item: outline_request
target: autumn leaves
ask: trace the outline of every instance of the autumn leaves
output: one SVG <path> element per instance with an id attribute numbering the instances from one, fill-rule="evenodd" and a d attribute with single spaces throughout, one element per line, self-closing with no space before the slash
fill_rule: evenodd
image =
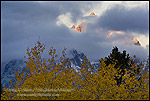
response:
<path id="1" fill-rule="evenodd" d="M 121 70 L 114 68 L 116 64 L 117 63 L 112 63 L 108 65 L 106 65 L 106 59 L 101 59 L 101 62 L 99 63 L 100 67 L 94 73 L 93 70 L 93 64 L 92 66 L 90 62 L 85 56 L 83 63 L 81 63 L 81 67 L 79 72 L 75 71 L 74 67 L 71 67 L 71 62 L 67 61 L 66 57 L 65 48 L 62 53 L 62 57 L 60 57 L 60 62 L 58 63 L 57 64 L 55 58 L 58 58 L 58 55 L 56 55 L 56 49 L 52 48 L 49 50 L 49 54 L 50 58 L 46 60 L 40 56 L 43 52 L 45 48 L 46 47 L 39 42 L 37 42 L 37 45 L 33 48 L 30 49 L 32 50 L 27 49 L 28 61 L 24 62 L 26 63 L 26 69 L 30 71 L 27 74 L 23 73 L 17 72 L 16 79 L 17 81 L 15 85 L 12 89 L 46 89 L 53 89 L 53 90 L 57 89 L 72 90 L 69 92 L 59 92 L 61 91 L 56 92 L 50 91 L 52 92 L 40 92 L 41 94 L 49 94 L 49 96 L 39 96 L 38 97 L 39 92 L 38 91 L 30 92 L 26 93 L 13 92 L 5 88 L 3 94 L 1 94 L 1 100 L 13 100 L 11 99 L 20 100 L 63 100 L 61 99 L 68 100 L 89 100 L 87 99 L 96 100 L 111 100 L 109 99 L 116 100 L 126 100 L 124 99 L 131 100 L 133 99 L 140 100 L 144 99 L 147 100 L 149 99 L 149 84 L 148 86 L 149 79 L 148 72 L 141 73 L 139 74 L 141 78 L 142 79 L 138 80 L 138 76 L 131 74 L 137 74 L 131 69 L 129 72 L 126 68 L 124 71 L 125 76 L 122 76 L 122 81 L 120 85 L 118 86 L 115 79 L 115 76 L 119 78 Z M 130 63 L 131 68 L 135 68 L 136 70 L 137 66 L 136 63 Z M 34 94 L 38 96 L 36 96 L 18 96 L 22 94 Z M 58 96 L 50 96 L 50 94 L 53 95 L 60 95 Z M 22 84 L 19 83 L 22 82 Z M 150 67 L 145 67 L 148 68 Z"/>

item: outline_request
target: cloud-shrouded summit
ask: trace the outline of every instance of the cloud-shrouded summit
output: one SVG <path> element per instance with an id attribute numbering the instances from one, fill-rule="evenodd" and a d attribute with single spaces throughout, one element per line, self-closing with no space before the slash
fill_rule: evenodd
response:
<path id="1" fill-rule="evenodd" d="M 90 15 L 94 15 L 96 14 L 92 12 L 91 14 L 90 12 Z"/>
<path id="2" fill-rule="evenodd" d="M 46 44 L 46 48 L 45 52 L 48 52 L 49 48 L 53 46 L 58 50 L 58 54 L 66 46 L 67 50 L 74 49 L 78 50 L 84 53 L 90 60 L 98 59 L 103 57 L 108 56 L 114 46 L 118 47 L 120 51 L 126 50 L 131 56 L 136 55 L 140 58 L 146 58 L 149 54 L 149 3 L 147 2 L 119 2 L 94 2 L 90 1 L 84 2 L 79 1 L 77 2 L 66 2 L 68 1 L 60 2 L 52 2 L 48 1 L 42 2 L 27 1 L 27 2 L 16 1 L 12 2 L 8 1 L 3 1 L 1 5 L 1 34 L 1 62 L 8 61 L 17 58 L 23 58 L 26 53 L 26 49 L 34 46 L 39 36 L 42 43 Z M 48 58 L 47 54 L 43 54 L 44 56 Z"/>
<path id="3" fill-rule="evenodd" d="M 80 23 L 82 24 L 77 25 L 77 27 L 75 27 L 75 25 L 74 25 L 70 28 L 80 32 L 86 32 L 86 27 L 88 23 L 89 25 L 92 21 L 93 20 L 97 19 L 95 18 L 92 19 L 84 20 Z M 135 38 L 133 37 L 135 36 L 131 36 L 134 38 L 130 38 L 132 37 L 130 36 L 129 35 L 127 41 L 124 37 L 124 43 L 127 44 L 128 42 L 128 45 L 131 44 L 135 43 L 134 44 L 134 45 L 138 45 L 141 46 L 140 42 Z M 119 31 L 115 30 L 117 31 L 109 30 L 107 35 L 106 36 L 108 39 L 109 41 L 109 38 L 117 36 L 115 35 L 117 34 L 121 34 L 119 35 L 128 34 L 124 31 Z M 95 15 L 95 13 L 91 12 L 93 13 L 90 13 L 88 17 L 85 18 L 87 18 L 91 16 L 92 15 L 96 16 Z M 129 42 L 130 40 L 130 44 Z"/>

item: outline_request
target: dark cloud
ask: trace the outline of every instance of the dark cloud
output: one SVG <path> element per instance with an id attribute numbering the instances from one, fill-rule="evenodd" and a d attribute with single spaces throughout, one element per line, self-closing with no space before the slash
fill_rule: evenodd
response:
<path id="1" fill-rule="evenodd" d="M 45 32 L 52 31 L 54 28 L 55 30 L 54 26 L 57 27 L 56 24 L 56 18 L 60 15 L 69 12 L 72 14 L 72 20 L 75 22 L 80 16 L 81 18 L 82 13 L 80 9 L 82 8 L 80 7 L 84 7 L 83 2 L 82 3 L 64 2 L 49 2 L 41 3 L 41 4 L 37 2 L 13 2 L 7 1 L 9 2 L 2 2 L 2 29 L 1 33 L 6 33 L 2 35 L 2 42 L 11 42 L 15 40 L 20 40 L 23 38 L 28 37 L 28 35 L 33 36 L 39 34 L 41 34 L 41 31 Z M 40 29 L 40 30 L 37 29 L 41 28 Z"/>
<path id="2" fill-rule="evenodd" d="M 102 27 L 110 30 L 119 30 L 128 31 L 128 30 L 136 32 L 144 33 L 149 31 L 149 11 L 150 10 L 139 7 L 137 7 L 130 9 L 124 6 L 120 5 L 115 5 L 109 9 L 107 9 L 104 13 L 99 19 L 97 22 L 96 26 Z"/>
<path id="3" fill-rule="evenodd" d="M 46 44 L 46 48 L 45 52 L 47 53 L 50 47 L 52 47 L 52 46 L 57 49 L 58 53 L 62 53 L 61 52 L 65 46 L 68 50 L 73 48 L 85 53 L 90 59 L 94 60 L 103 57 L 108 56 L 108 55 L 115 44 L 112 43 L 113 40 L 117 40 L 117 37 L 122 41 L 126 38 L 123 37 L 128 37 L 129 35 L 118 36 L 113 38 L 111 39 L 107 39 L 106 36 L 110 27 L 111 30 L 113 24 L 109 23 L 108 25 L 106 22 L 102 22 L 102 20 L 109 20 L 107 15 L 110 15 L 109 11 L 111 11 L 111 9 L 105 13 L 104 14 L 103 16 L 98 18 L 98 23 L 94 24 L 89 24 L 87 27 L 87 32 L 83 33 L 78 32 L 74 30 L 72 30 L 63 25 L 60 26 L 56 25 L 57 17 L 62 14 L 71 13 L 73 22 L 76 22 L 83 14 L 82 10 L 87 10 L 94 5 L 88 2 L 67 2 L 69 3 L 63 2 L 47 2 L 43 3 L 33 2 L 2 2 L 2 15 L 1 20 L 2 28 L 1 32 L 2 34 L 1 49 L 1 53 L 2 55 L 1 60 L 6 60 L 8 61 L 14 58 L 23 58 L 26 53 L 26 49 L 29 47 L 30 48 L 34 46 L 38 38 L 39 35 L 40 37 L 40 41 L 45 44 Z M 125 47 L 125 46 L 120 49 L 130 49 L 130 47 L 135 47 L 137 46 L 128 45 L 131 46 L 126 48 Z M 135 30 L 135 26 L 129 29 L 126 26 L 126 29 L 131 30 Z M 147 28 L 139 27 L 141 28 L 138 27 L 140 31 L 140 29 L 144 31 Z M 137 54 L 138 47 L 133 53 Z M 125 12 L 124 7 L 123 9 L 124 14 L 129 12 Z M 116 16 L 112 14 L 113 17 L 109 17 L 112 18 L 116 18 L 114 17 Z M 99 26 L 98 31 L 96 30 L 97 26 Z M 45 57 L 48 57 L 47 54 L 44 54 Z M 141 17 L 137 18 L 136 20 L 139 20 Z M 131 25 L 129 24 L 127 25 L 131 26 L 133 24 L 131 22 Z M 140 12 L 141 11 L 137 10 L 137 15 L 139 11 Z M 139 49 L 144 50 L 142 47 Z M 141 15 L 144 16 L 141 18 L 145 17 L 145 15 Z M 123 28 L 124 24 L 123 26 L 119 28 Z M 144 22 L 141 24 L 144 25 Z M 139 51 L 142 52 L 146 52 L 144 51 Z M 117 13 L 118 15 L 119 17 L 119 13 Z M 144 14 L 146 13 L 141 13 Z M 117 22 L 120 23 L 122 22 Z M 117 23 L 116 26 L 118 25 Z M 142 53 L 145 54 L 147 53 Z"/>

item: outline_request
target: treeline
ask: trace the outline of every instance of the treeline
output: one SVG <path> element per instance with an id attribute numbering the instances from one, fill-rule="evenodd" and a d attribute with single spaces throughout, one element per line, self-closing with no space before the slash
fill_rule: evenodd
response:
<path id="1" fill-rule="evenodd" d="M 149 69 L 149 65 L 145 66 L 141 63 L 137 64 L 136 60 L 136 56 L 131 57 L 125 52 L 127 51 L 119 52 L 118 47 L 113 48 L 109 56 L 99 61 L 100 68 L 93 72 L 94 67 L 88 59 L 87 57 L 84 57 L 84 61 L 81 64 L 81 68 L 79 72 L 78 72 L 71 66 L 71 62 L 67 60 L 65 50 L 62 51 L 62 56 L 59 57 L 60 63 L 55 63 L 58 56 L 56 53 L 56 49 L 52 48 L 49 50 L 49 54 L 50 58 L 46 60 L 40 56 L 44 52 L 45 46 L 38 41 L 36 45 L 32 48 L 27 50 L 27 55 L 28 55 L 26 63 L 26 69 L 30 72 L 26 73 L 17 71 L 15 84 L 10 86 L 9 88 L 4 88 L 3 93 L 1 90 L 1 100 L 149 100 L 149 71 L 142 72 L 142 68 Z M 11 79 L 10 81 L 11 85 L 13 83 Z M 65 68 L 69 66 L 71 68 Z"/>

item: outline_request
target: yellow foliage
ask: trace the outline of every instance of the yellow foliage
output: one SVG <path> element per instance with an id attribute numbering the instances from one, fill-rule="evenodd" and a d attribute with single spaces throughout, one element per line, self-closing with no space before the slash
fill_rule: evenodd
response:
<path id="1" fill-rule="evenodd" d="M 1 95 L 1 100 L 149 100 L 149 76 L 148 72 L 144 72 L 141 76 L 141 80 L 137 80 L 137 79 L 136 75 L 132 75 L 132 77 L 130 77 L 132 73 L 135 74 L 134 71 L 129 71 L 125 68 L 125 74 L 122 78 L 124 82 L 123 82 L 118 86 L 116 85 L 116 81 L 114 76 L 115 74 L 118 78 L 119 77 L 118 72 L 122 72 L 121 71 L 114 68 L 114 64 L 110 64 L 106 67 L 105 60 L 101 60 L 100 66 L 102 67 L 93 73 L 91 73 L 93 70 L 93 65 L 90 65 L 90 61 L 84 57 L 84 61 L 85 62 L 81 63 L 81 68 L 80 72 L 76 72 L 73 67 L 69 68 L 64 68 L 66 67 L 65 63 L 67 63 L 67 65 L 70 65 L 70 62 L 66 62 L 65 56 L 65 52 L 64 51 L 62 52 L 63 56 L 64 57 L 60 57 L 60 59 L 61 63 L 56 64 L 55 58 L 59 56 L 54 54 L 56 54 L 56 49 L 51 48 L 48 54 L 52 57 L 50 59 L 46 60 L 41 58 L 40 55 L 43 51 L 46 48 L 39 42 L 38 41 L 38 46 L 35 46 L 31 51 L 27 48 L 27 52 L 29 59 L 24 63 L 26 63 L 26 67 L 30 72 L 26 74 L 25 78 L 23 78 L 25 74 L 26 73 L 21 73 L 17 71 L 16 79 L 17 81 L 14 88 L 11 89 L 5 88 L 3 93 Z M 132 68 L 137 68 L 135 64 L 132 64 Z M 24 82 L 19 87 L 20 82 Z M 46 61 L 50 62 L 47 65 Z M 144 82 L 146 78 L 147 82 Z"/>

